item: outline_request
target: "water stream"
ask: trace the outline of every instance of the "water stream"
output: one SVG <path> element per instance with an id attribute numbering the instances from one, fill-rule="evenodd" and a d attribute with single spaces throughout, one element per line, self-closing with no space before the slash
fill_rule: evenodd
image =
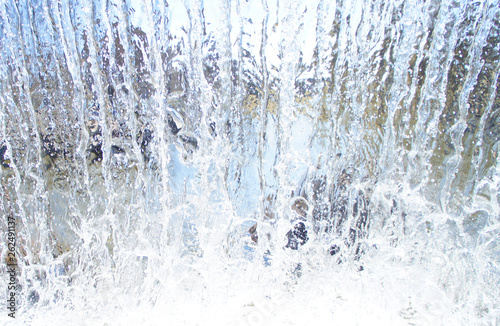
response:
<path id="1" fill-rule="evenodd" d="M 500 319 L 500 5 L 498 1 L 340 0 L 187 0 L 183 1 L 135 0 L 5 0 L 0 3 L 0 115 L 1 210 L 0 323 L 8 325 L 468 325 L 499 325 Z M 7 300 L 15 297 L 14 311 Z M 13 274 L 15 287 L 8 287 Z"/>

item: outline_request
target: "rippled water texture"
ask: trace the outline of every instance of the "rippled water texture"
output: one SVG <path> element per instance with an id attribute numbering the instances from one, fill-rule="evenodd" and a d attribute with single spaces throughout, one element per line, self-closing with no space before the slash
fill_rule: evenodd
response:
<path id="1" fill-rule="evenodd" d="M 133 0 L 82 1 L 3 0 L 0 7 L 0 119 L 1 217 L 0 324 L 40 325 L 500 325 L 500 141 L 500 6 L 498 1 L 357 1 L 187 0 L 183 1 Z M 6 301 L 15 293 L 15 320 Z M 8 289 L 12 268 L 16 287 Z"/>

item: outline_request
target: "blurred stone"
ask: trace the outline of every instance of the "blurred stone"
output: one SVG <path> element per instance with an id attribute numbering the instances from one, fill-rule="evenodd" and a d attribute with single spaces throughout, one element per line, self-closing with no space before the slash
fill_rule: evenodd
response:
<path id="1" fill-rule="evenodd" d="M 197 139 L 194 134 L 186 132 L 180 132 L 178 136 L 182 143 L 185 150 L 190 154 L 191 154 L 195 151 L 194 150 L 198 149 L 198 143 Z"/>
<path id="2" fill-rule="evenodd" d="M 291 210 L 297 213 L 301 218 L 305 219 L 307 215 L 309 208 L 309 204 L 305 198 L 301 197 L 297 197 L 292 200 Z"/>
<path id="3" fill-rule="evenodd" d="M 257 223 L 256 222 L 252 227 L 249 228 L 248 232 L 250 233 L 251 237 L 251 239 L 254 243 L 258 243 L 257 225 Z"/>
<path id="4" fill-rule="evenodd" d="M 7 146 L 5 144 L 0 147 L 0 164 L 5 168 L 9 168 L 10 161 L 11 160 L 6 157 Z"/>
<path id="5" fill-rule="evenodd" d="M 297 222 L 293 227 L 286 235 L 288 242 L 286 246 L 284 247 L 294 250 L 298 250 L 299 246 L 301 246 L 305 244 L 309 239 L 307 229 L 304 223 L 302 222 Z"/>
<path id="6" fill-rule="evenodd" d="M 169 127 L 173 135 L 177 135 L 184 127 L 184 122 L 182 117 L 180 113 L 175 110 L 171 108 L 168 108 L 167 121 Z"/>
<path id="7" fill-rule="evenodd" d="M 471 236 L 477 236 L 480 231 L 485 227 L 489 218 L 489 214 L 487 211 L 483 210 L 478 210 L 464 218 L 463 223 L 464 231 Z"/>

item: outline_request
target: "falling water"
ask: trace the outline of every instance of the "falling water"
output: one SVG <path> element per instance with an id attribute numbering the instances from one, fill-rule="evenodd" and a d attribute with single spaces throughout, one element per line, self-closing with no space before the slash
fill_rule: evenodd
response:
<path id="1" fill-rule="evenodd" d="M 338 1 L 208 0 L 163 1 L 155 0 L 4 0 L 0 9 L 0 97 L 1 223 L 0 321 L 5 324 L 60 325 L 331 325 L 498 325 L 500 321 L 500 33 L 500 6 L 497 1 L 409 0 Z"/>

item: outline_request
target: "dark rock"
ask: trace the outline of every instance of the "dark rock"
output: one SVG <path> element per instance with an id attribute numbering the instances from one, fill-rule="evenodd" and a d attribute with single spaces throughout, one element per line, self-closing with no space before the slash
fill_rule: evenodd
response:
<path id="1" fill-rule="evenodd" d="M 145 154 L 150 143 L 153 138 L 153 134 L 152 131 L 146 128 L 142 133 L 141 137 L 142 137 L 140 145 L 141 151 L 141 153 Z"/>
<path id="2" fill-rule="evenodd" d="M 184 123 L 183 118 L 181 114 L 175 110 L 169 107 L 168 109 L 167 107 L 167 123 L 169 128 L 173 135 L 177 135 L 184 127 Z"/>
<path id="3" fill-rule="evenodd" d="M 9 167 L 10 160 L 7 158 L 6 157 L 7 146 L 5 144 L 0 147 L 0 164 L 5 168 L 9 168 L 10 166 Z"/>
<path id="4" fill-rule="evenodd" d="M 340 252 L 340 248 L 339 246 L 334 244 L 335 245 L 332 245 L 329 249 L 329 253 L 332 257 L 333 256 Z"/>
<path id="5" fill-rule="evenodd" d="M 288 239 L 288 244 L 284 247 L 294 250 L 298 250 L 299 246 L 301 246 L 305 244 L 309 239 L 307 232 L 307 228 L 303 222 L 299 222 L 294 225 L 293 229 L 289 231 L 286 235 Z"/>
<path id="6" fill-rule="evenodd" d="M 125 150 L 118 146 L 114 145 L 112 145 L 111 148 L 111 153 L 114 154 L 121 154 L 125 153 Z"/>
<path id="7" fill-rule="evenodd" d="M 182 132 L 178 134 L 178 136 L 182 143 L 186 151 L 191 154 L 195 151 L 194 150 L 198 149 L 198 142 L 196 138 L 192 133 Z"/>
<path id="8" fill-rule="evenodd" d="M 167 119 L 168 125 L 173 135 L 177 135 L 182 128 L 182 126 L 178 126 L 175 121 L 172 115 L 168 114 L 167 117 Z"/>
<path id="9" fill-rule="evenodd" d="M 216 129 L 216 125 L 215 122 L 210 122 L 209 126 L 210 128 L 210 133 L 214 138 L 217 137 Z"/>
<path id="10" fill-rule="evenodd" d="M 257 223 L 256 223 L 251 227 L 249 228 L 248 232 L 249 232 L 251 236 L 251 240 L 255 243 L 257 244 L 258 242 L 257 225 Z"/>
<path id="11" fill-rule="evenodd" d="M 100 162 L 102 161 L 103 157 L 102 147 L 101 143 L 96 143 L 98 144 L 91 144 L 89 149 L 88 150 L 89 154 L 90 152 L 90 158 L 89 158 L 91 163 Z"/>

